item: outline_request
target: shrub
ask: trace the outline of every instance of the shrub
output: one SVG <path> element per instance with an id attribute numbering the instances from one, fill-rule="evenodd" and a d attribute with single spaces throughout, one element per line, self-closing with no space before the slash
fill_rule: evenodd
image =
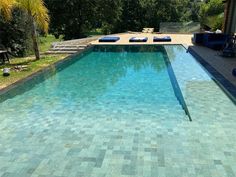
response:
<path id="1" fill-rule="evenodd" d="M 31 48 L 30 34 L 30 30 L 28 25 L 27 22 L 25 14 L 21 12 L 18 10 L 14 10 L 12 20 L 9 22 L 7 22 L 0 17 L 0 44 L 4 45 L 5 47 L 10 49 L 12 54 L 12 55 L 17 56 L 23 57 L 24 56 L 27 54 L 27 51 L 31 50 L 32 46 Z"/>

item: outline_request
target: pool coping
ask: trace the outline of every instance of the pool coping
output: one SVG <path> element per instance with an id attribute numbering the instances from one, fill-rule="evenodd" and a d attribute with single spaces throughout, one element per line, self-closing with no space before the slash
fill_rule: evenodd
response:
<path id="1" fill-rule="evenodd" d="M 225 93 L 232 101 L 235 105 L 236 103 L 236 87 L 227 79 L 219 72 L 210 64 L 203 58 L 194 50 L 193 50 L 190 45 L 187 50 L 187 52 L 191 54 L 200 65 L 208 74 L 211 78 Z"/>

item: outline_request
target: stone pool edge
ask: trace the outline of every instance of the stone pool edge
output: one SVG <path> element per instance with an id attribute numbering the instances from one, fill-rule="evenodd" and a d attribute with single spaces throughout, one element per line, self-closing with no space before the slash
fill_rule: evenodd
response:
<path id="1" fill-rule="evenodd" d="M 195 51 L 190 47 L 187 50 L 187 52 L 189 52 L 203 68 L 209 75 L 212 79 L 225 93 L 233 102 L 234 103 L 236 104 L 236 89 L 234 85 L 227 79 L 218 71 L 210 64 L 205 60 Z"/>

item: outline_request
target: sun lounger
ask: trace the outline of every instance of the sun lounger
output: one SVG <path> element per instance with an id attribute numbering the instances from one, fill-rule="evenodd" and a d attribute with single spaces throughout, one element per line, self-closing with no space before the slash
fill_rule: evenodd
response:
<path id="1" fill-rule="evenodd" d="M 148 31 L 148 33 L 153 33 L 154 32 L 154 28 L 149 28 Z"/>
<path id="2" fill-rule="evenodd" d="M 153 38 L 153 42 L 171 42 L 171 37 L 170 36 L 166 36 L 164 37 L 155 37 Z"/>
<path id="3" fill-rule="evenodd" d="M 154 32 L 154 28 L 143 28 L 142 32 L 145 33 L 153 33 Z"/>
<path id="4" fill-rule="evenodd" d="M 134 37 L 130 38 L 129 42 L 147 42 L 148 38 L 146 37 Z"/>
<path id="5" fill-rule="evenodd" d="M 102 38 L 101 39 L 100 37 L 99 42 L 116 42 L 121 39 L 119 38 L 121 37 L 111 36 L 107 36 Z"/>

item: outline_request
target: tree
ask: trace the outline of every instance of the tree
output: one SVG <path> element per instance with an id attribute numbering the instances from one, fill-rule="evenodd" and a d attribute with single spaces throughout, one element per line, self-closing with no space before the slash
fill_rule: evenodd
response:
<path id="1" fill-rule="evenodd" d="M 222 28 L 224 15 L 224 3 L 223 5 L 222 0 L 211 0 L 207 2 L 202 4 L 200 8 L 200 21 L 202 25 L 206 25 L 211 27 L 213 30 L 220 29 Z"/>
<path id="2" fill-rule="evenodd" d="M 0 0 L 0 11 L 2 15 L 5 19 L 10 20 L 13 7 L 15 3 L 15 0 Z"/>
<path id="3" fill-rule="evenodd" d="M 121 18 L 122 12 L 122 1 L 120 0 L 113 1 L 109 0 L 97 0 L 97 6 L 96 15 L 97 19 L 95 24 L 93 26 L 96 28 L 101 28 L 103 33 L 105 34 L 109 34 L 118 32 L 122 31 L 120 29 Z"/>
<path id="4" fill-rule="evenodd" d="M 45 0 L 46 4 L 49 9 L 51 18 L 50 31 L 53 34 L 57 37 L 63 35 L 65 39 L 70 39 L 86 37 L 90 30 L 99 28 L 105 34 L 129 31 L 141 31 L 143 27 L 154 27 L 158 31 L 160 22 L 183 22 L 198 21 L 199 17 L 198 11 L 199 9 L 199 3 L 193 2 L 193 0 L 114 0 Z"/>
<path id="5" fill-rule="evenodd" d="M 32 50 L 32 45 L 30 33 L 31 31 L 28 22 L 26 13 L 21 13 L 23 12 L 18 9 L 14 9 L 13 11 L 12 9 L 12 15 L 11 20 L 7 21 L 0 16 L 0 45 L 4 45 L 6 48 L 11 50 L 11 55 L 18 57 L 22 57 L 26 55 L 28 51 Z"/>
<path id="6" fill-rule="evenodd" d="M 142 8 L 139 0 L 123 0 L 122 9 L 121 22 L 120 27 L 122 30 L 123 31 L 129 31 L 127 30 L 136 31 L 140 31 L 143 27 L 142 23 L 143 15 L 143 10 Z"/>
<path id="7" fill-rule="evenodd" d="M 27 16 L 29 23 L 31 26 L 31 36 L 33 44 L 33 47 L 36 59 L 40 59 L 40 55 L 39 50 L 37 39 L 37 26 L 45 32 L 47 32 L 48 31 L 49 19 L 48 11 L 44 4 L 43 0 L 33 0 L 35 1 L 29 0 L 15 0 L 17 1 L 11 0 L 0 0 L 0 9 L 4 17 L 9 20 L 11 16 L 11 11 L 13 7 L 15 7 L 21 10 L 25 13 L 27 14 Z"/>
<path id="8" fill-rule="evenodd" d="M 193 20 L 192 18 L 192 14 L 193 12 L 191 11 L 192 5 L 190 0 L 164 0 L 166 1 L 160 0 L 140 0 L 141 6 L 143 10 L 141 19 L 143 19 L 143 26 L 146 26 L 153 27 L 158 30 L 160 28 L 159 26 L 161 22 L 188 22 Z"/>
<path id="9" fill-rule="evenodd" d="M 40 59 L 40 55 L 39 50 L 37 38 L 37 27 L 38 27 L 45 32 L 49 31 L 48 30 L 49 22 L 49 18 L 48 11 L 45 5 L 44 4 L 43 0 L 33 0 L 35 1 L 29 0 L 17 0 L 17 6 L 26 13 L 27 13 L 30 25 L 31 25 L 31 34 L 33 45 L 33 47 L 36 59 Z"/>
<path id="10" fill-rule="evenodd" d="M 96 15 L 97 4 L 96 0 L 46 0 L 47 7 L 49 8 L 51 18 L 50 31 L 53 34 L 57 37 L 59 37 L 59 35 L 63 35 L 65 40 L 66 39 L 71 39 L 85 37 L 86 35 L 85 33 L 91 30 L 96 22 L 100 20 L 96 18 L 98 17 Z"/>

